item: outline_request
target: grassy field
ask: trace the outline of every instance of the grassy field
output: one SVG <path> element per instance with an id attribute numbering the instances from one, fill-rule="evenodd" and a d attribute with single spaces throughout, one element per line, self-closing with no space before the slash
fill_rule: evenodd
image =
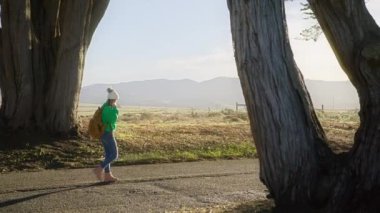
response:
<path id="1" fill-rule="evenodd" d="M 255 157 L 256 151 L 253 145 L 246 114 L 245 112 L 237 113 L 231 110 L 208 111 L 204 110 L 163 108 L 138 108 L 120 108 L 120 114 L 116 136 L 120 152 L 120 156 L 117 164 L 141 163 L 164 162 L 193 161 L 205 159 L 212 159 L 225 158 L 229 159 L 247 157 Z M 85 114 L 90 111 L 88 107 L 84 109 L 82 120 L 85 127 L 89 117 Z"/>
<path id="2" fill-rule="evenodd" d="M 359 119 L 358 112 L 354 110 L 350 111 L 324 111 L 326 112 L 317 111 L 317 115 L 325 132 L 327 136 L 329 145 L 335 153 L 340 153 L 346 151 L 353 145 L 355 133 L 360 123 Z"/>
<path id="3" fill-rule="evenodd" d="M 245 111 L 236 112 L 232 109 L 214 110 L 187 109 L 167 108 L 157 108 L 137 107 L 125 108 L 121 107 L 120 112 L 119 127 L 116 135 L 119 141 L 126 145 L 133 151 L 154 151 L 161 150 L 167 151 L 190 150 L 196 148 L 224 147 L 232 144 L 236 145 L 249 144 L 253 143 L 247 115 Z M 337 152 L 345 151 L 352 145 L 355 132 L 359 124 L 359 118 L 356 111 L 317 111 L 317 115 L 320 120 L 329 140 L 331 147 Z M 93 113 L 95 109 L 92 105 L 80 108 L 83 120 L 86 120 L 88 113 Z"/>
<path id="4" fill-rule="evenodd" d="M 119 158 L 115 165 L 141 164 L 150 163 L 193 161 L 208 159 L 223 159 L 252 158 L 256 157 L 256 150 L 253 143 L 248 120 L 246 112 L 236 112 L 230 109 L 218 110 L 185 109 L 167 108 L 130 107 L 121 107 L 119 121 L 116 136 L 119 148 Z M 30 170 L 56 168 L 79 168 L 93 166 L 102 160 L 103 150 L 99 141 L 84 138 L 79 140 L 54 141 L 53 143 L 39 143 L 14 150 L 0 150 L 0 172 L 6 172 L 16 170 Z M 352 145 L 353 137 L 359 122 L 357 112 L 351 111 L 329 111 L 317 113 L 329 139 L 329 143 L 336 153 L 345 151 Z M 85 105 L 80 107 L 79 112 L 83 132 L 85 132 L 90 118 L 97 106 L 93 105 Z"/>

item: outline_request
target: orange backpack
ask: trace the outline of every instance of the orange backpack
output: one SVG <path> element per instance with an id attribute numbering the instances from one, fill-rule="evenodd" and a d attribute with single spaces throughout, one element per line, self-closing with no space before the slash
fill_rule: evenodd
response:
<path id="1" fill-rule="evenodd" d="M 91 119 L 89 123 L 88 129 L 88 133 L 91 139 L 100 139 L 105 130 L 105 127 L 102 121 L 102 114 L 103 108 L 99 107 L 98 108 Z"/>

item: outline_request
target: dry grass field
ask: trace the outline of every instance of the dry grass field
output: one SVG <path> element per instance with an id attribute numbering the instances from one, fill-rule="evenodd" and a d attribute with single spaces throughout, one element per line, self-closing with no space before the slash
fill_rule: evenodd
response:
<path id="1" fill-rule="evenodd" d="M 253 142 L 251 134 L 247 115 L 245 111 L 236 112 L 232 109 L 214 110 L 163 108 L 133 107 L 125 108 L 121 107 L 117 137 L 120 142 L 128 144 L 129 148 L 134 151 L 169 150 L 167 151 L 186 150 L 195 148 L 234 144 L 249 143 Z M 352 145 L 355 132 L 359 124 L 358 111 L 338 110 L 323 111 L 318 110 L 317 115 L 320 120 L 329 140 L 329 143 L 335 152 L 339 152 L 346 151 Z M 93 106 L 81 107 L 80 113 L 86 127 L 86 120 L 88 113 L 93 113 L 95 109 Z"/>
<path id="2" fill-rule="evenodd" d="M 353 144 L 354 140 L 354 136 L 360 122 L 359 119 L 358 112 L 354 110 L 350 111 L 324 111 L 326 112 L 317 111 L 317 115 L 326 134 L 329 140 L 329 144 L 333 151 L 337 153 L 343 152 L 348 150 Z"/>
<path id="3" fill-rule="evenodd" d="M 256 151 L 254 147 L 247 115 L 244 111 L 236 112 L 232 109 L 214 110 L 166 108 L 142 107 L 120 107 L 120 114 L 116 136 L 119 148 L 119 158 L 115 165 L 192 161 L 211 159 L 225 159 L 252 158 L 256 157 Z M 9 150 L 0 150 L 0 172 L 5 172 L 17 170 L 30 170 L 56 168 L 80 168 L 93 166 L 102 160 L 103 150 L 99 141 L 89 139 L 85 137 L 81 139 L 57 141 L 50 143 L 35 143 L 22 148 Z M 329 143 L 335 152 L 347 151 L 353 142 L 353 137 L 359 123 L 359 119 L 356 111 L 316 111 L 329 139 Z M 97 105 L 82 105 L 79 109 L 82 131 L 85 134 L 89 120 L 96 109 Z"/>
<path id="4" fill-rule="evenodd" d="M 256 152 L 253 145 L 246 113 L 242 112 L 238 113 L 228 109 L 215 111 L 188 109 L 158 108 L 136 107 L 132 108 L 120 108 L 120 114 L 116 136 L 120 150 L 119 164 L 137 163 L 189 161 L 208 159 L 226 158 L 229 159 L 245 157 L 255 157 Z M 83 126 L 87 126 L 88 121 L 90 117 L 87 113 L 91 107 L 86 107 L 81 110 Z"/>

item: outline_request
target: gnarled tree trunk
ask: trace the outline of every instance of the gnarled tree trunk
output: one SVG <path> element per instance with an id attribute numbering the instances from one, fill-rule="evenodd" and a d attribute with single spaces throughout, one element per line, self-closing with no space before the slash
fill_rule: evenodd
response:
<path id="1" fill-rule="evenodd" d="M 361 125 L 356 135 L 355 145 L 349 154 L 336 156 L 327 146 L 325 135 L 315 115 L 310 98 L 301 75 L 294 61 L 288 38 L 284 5 L 284 1 L 272 0 L 228 0 L 236 62 L 251 123 L 252 130 L 260 161 L 260 177 L 273 196 L 276 203 L 280 208 L 300 208 L 306 211 L 313 209 L 335 212 L 375 211 L 377 197 L 371 197 L 379 190 L 380 174 L 379 163 L 380 158 L 379 117 L 380 86 L 379 64 L 379 38 L 378 28 L 366 9 L 363 0 L 309 0 L 322 27 L 330 41 L 339 59 L 358 91 L 361 103 Z M 370 197 L 370 202 L 363 202 Z"/>
<path id="2" fill-rule="evenodd" d="M 360 126 L 355 136 L 355 142 L 353 147 L 350 151 L 348 164 L 341 178 L 340 183 L 334 190 L 334 198 L 329 204 L 338 211 L 341 206 L 349 206 L 363 204 L 359 207 L 363 211 L 369 211 L 376 206 L 380 211 L 380 203 L 374 203 L 380 200 L 380 107 L 380 29 L 366 8 L 364 0 L 341 0 L 337 1 L 329 0 L 309 0 L 310 5 L 320 24 L 343 69 L 358 92 L 360 103 Z"/>
<path id="3" fill-rule="evenodd" d="M 34 129 L 64 136 L 76 135 L 78 129 L 76 112 L 81 84 L 86 52 L 93 34 L 107 7 L 109 0 L 2 0 L 1 5 L 1 17 L 2 27 L 0 35 L 0 86 L 2 93 L 2 101 L 0 116 L 2 127 L 13 131 L 19 129 L 29 130 Z"/>

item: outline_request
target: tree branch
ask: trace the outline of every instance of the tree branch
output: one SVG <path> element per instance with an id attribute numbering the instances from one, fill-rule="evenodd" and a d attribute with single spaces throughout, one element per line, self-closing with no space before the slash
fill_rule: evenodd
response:
<path id="1" fill-rule="evenodd" d="M 110 1 L 111 0 L 91 0 L 89 13 L 88 16 L 88 21 L 86 25 L 86 30 L 85 35 L 86 33 L 85 40 L 85 44 L 86 48 L 89 46 L 93 35 L 100 21 L 103 17 Z"/>
<path id="2" fill-rule="evenodd" d="M 331 200 L 329 205 L 336 211 L 345 212 L 341 207 L 345 207 L 350 211 L 356 211 L 349 208 L 351 204 L 356 207 L 351 201 L 370 198 L 372 191 L 380 187 L 380 166 L 378 163 L 380 159 L 379 151 L 380 147 L 380 131 L 378 118 L 380 117 L 380 65 L 379 61 L 380 51 L 380 29 L 366 8 L 364 0 L 308 0 L 341 66 L 358 92 L 360 103 L 360 125 L 358 130 L 355 135 L 355 140 L 354 145 L 349 153 L 350 160 L 346 164 L 337 187 L 333 190 L 335 200 Z M 351 197 L 346 195 L 351 193 Z"/>

